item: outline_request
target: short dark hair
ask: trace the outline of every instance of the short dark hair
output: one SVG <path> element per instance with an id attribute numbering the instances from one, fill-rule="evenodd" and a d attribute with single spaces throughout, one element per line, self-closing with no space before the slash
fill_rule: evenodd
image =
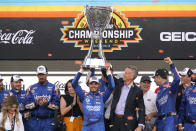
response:
<path id="1" fill-rule="evenodd" d="M 168 70 L 166 69 L 157 69 L 154 76 L 159 76 L 164 79 L 167 79 L 167 77 L 169 74 Z"/>

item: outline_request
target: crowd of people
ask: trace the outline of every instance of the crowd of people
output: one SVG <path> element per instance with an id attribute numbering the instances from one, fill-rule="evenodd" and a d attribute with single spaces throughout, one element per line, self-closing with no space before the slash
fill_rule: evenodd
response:
<path id="1" fill-rule="evenodd" d="M 191 69 L 187 67 L 179 73 L 171 59 L 168 57 L 163 60 L 170 68 L 173 75 L 173 81 L 169 83 L 169 71 L 166 69 L 157 69 L 153 77 L 151 78 L 146 75 L 142 76 L 139 83 L 134 82 L 138 74 L 138 70 L 136 66 L 131 65 L 126 67 L 124 70 L 123 76 L 118 77 L 113 74 L 113 69 L 111 65 L 101 69 L 102 76 L 99 80 L 96 76 L 94 68 L 88 69 L 81 66 L 78 72 L 73 79 L 67 81 L 64 88 L 65 94 L 61 95 L 55 85 L 51 83 L 47 80 L 48 72 L 47 67 L 42 65 L 37 67 L 37 72 L 38 82 L 31 86 L 25 91 L 21 89 L 23 79 L 18 75 L 13 75 L 10 82 L 12 89 L 8 91 L 4 89 L 2 76 L 0 74 L 0 107 L 1 111 L 0 116 L 0 131 L 83 131 L 164 131 L 196 131 L 196 69 Z M 88 92 L 84 91 L 79 83 L 79 79 L 86 70 L 89 74 L 85 82 L 88 86 L 90 91 Z M 158 87 L 155 91 L 151 90 L 151 83 L 153 78 Z"/>

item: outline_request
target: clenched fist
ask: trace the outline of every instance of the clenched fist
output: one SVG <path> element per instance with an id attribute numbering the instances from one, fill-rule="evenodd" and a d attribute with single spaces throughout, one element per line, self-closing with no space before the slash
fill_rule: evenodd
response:
<path id="1" fill-rule="evenodd" d="M 170 57 L 165 57 L 167 58 L 164 58 L 165 63 L 169 64 L 170 65 L 173 63 Z"/>

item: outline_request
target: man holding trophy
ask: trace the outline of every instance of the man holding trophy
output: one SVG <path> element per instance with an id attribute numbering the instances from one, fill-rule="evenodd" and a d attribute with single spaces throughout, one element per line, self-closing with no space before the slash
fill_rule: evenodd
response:
<path id="1" fill-rule="evenodd" d="M 79 80 L 85 70 L 86 69 L 81 66 L 80 70 L 79 71 L 75 76 L 72 82 L 72 85 L 75 90 L 75 91 L 79 97 L 81 102 L 82 102 L 83 108 L 84 119 L 83 122 L 83 126 L 82 130 L 85 131 L 105 131 L 104 118 L 104 104 L 107 100 L 115 87 L 114 81 L 111 73 L 110 66 L 107 70 L 108 82 L 109 85 L 105 92 L 103 93 L 98 92 L 100 85 L 99 79 L 95 76 L 93 76 L 89 79 L 88 86 L 90 90 L 90 92 L 86 93 L 83 91 L 81 87 L 78 83 Z"/>
<path id="2" fill-rule="evenodd" d="M 91 43 L 90 48 L 87 55 L 84 60 L 82 65 L 79 71 L 74 78 L 72 82 L 72 85 L 80 99 L 82 103 L 83 107 L 84 120 L 83 121 L 83 129 L 81 130 L 88 131 L 105 131 L 104 118 L 104 104 L 109 97 L 115 87 L 114 81 L 111 72 L 110 67 L 106 69 L 107 74 L 108 78 L 108 87 L 104 93 L 101 93 L 97 90 L 100 88 L 100 84 L 99 79 L 95 76 L 90 77 L 88 82 L 88 86 L 90 90 L 90 92 L 89 93 L 85 93 L 82 89 L 78 82 L 82 74 L 86 69 L 95 68 L 97 69 L 106 68 L 105 62 L 106 63 L 104 55 L 103 56 L 102 46 L 101 41 L 102 43 L 102 34 L 109 22 L 110 22 L 112 11 L 111 7 L 101 6 L 86 6 L 86 15 L 88 27 L 90 29 L 91 35 Z M 92 54 L 94 46 L 94 41 L 96 40 L 100 41 L 99 42 L 98 53 L 98 58 L 92 58 Z"/>

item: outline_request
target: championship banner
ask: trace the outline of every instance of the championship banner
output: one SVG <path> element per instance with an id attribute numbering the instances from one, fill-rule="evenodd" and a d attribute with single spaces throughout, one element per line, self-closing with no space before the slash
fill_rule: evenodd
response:
<path id="1" fill-rule="evenodd" d="M 111 5 L 113 9 L 112 17 L 110 21 L 102 35 L 102 45 L 105 57 L 109 60 L 150 59 L 160 59 L 169 56 L 173 59 L 196 59 L 196 25 L 195 27 L 196 19 L 196 4 L 186 4 L 177 6 L 173 5 Z M 89 49 L 91 34 L 85 18 L 84 6 L 78 5 L 57 5 L 53 6 L 49 5 L 44 6 L 40 5 L 33 6 L 31 5 L 15 5 L 17 6 L 0 5 L 0 59 L 3 60 L 22 60 L 49 59 L 53 60 L 57 59 L 68 60 L 76 60 L 80 59 L 83 60 Z M 94 50 L 92 51 L 98 51 L 98 43 L 95 39 Z"/>

